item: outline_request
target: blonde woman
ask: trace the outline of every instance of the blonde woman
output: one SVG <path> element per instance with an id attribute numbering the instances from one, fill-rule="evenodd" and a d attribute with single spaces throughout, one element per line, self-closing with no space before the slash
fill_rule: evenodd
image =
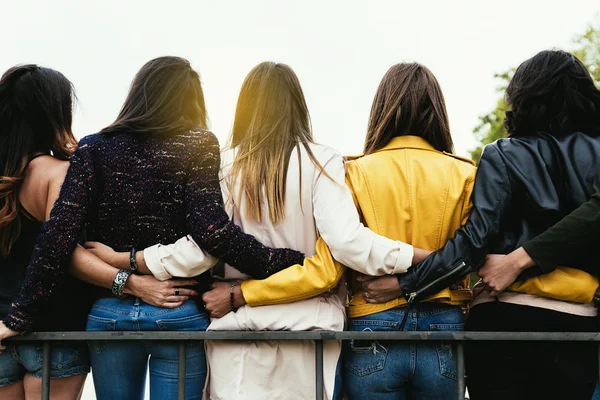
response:
<path id="1" fill-rule="evenodd" d="M 213 317 L 226 317 L 211 320 L 210 330 L 343 330 L 345 321 L 343 285 L 338 285 L 343 273 L 342 263 L 370 275 L 380 275 L 404 272 L 416 260 L 422 259 L 425 253 L 408 245 L 375 234 L 361 224 L 350 192 L 346 184 L 343 158 L 333 149 L 313 142 L 308 110 L 300 84 L 293 70 L 288 65 L 265 62 L 254 68 L 244 81 L 238 101 L 230 149 L 222 154 L 221 185 L 226 210 L 243 231 L 252 234 L 265 245 L 290 247 L 315 256 L 261 281 L 253 280 L 231 267 L 213 268 L 213 275 L 222 276 L 227 282 L 213 283 L 213 289 L 202 297 Z M 208 343 L 207 348 L 210 399 L 314 399 L 314 342 L 299 342 L 278 342 Z M 141 270 L 149 269 L 160 280 L 174 276 L 192 276 L 212 267 L 216 260 L 200 250 L 190 238 L 186 237 L 171 245 L 157 245 L 140 252 L 137 257 Z M 335 384 L 341 344 L 329 340 L 324 349 L 325 394 L 328 399 L 341 397 L 339 381 Z M 88 248 L 113 265 L 127 266 L 128 254 L 115 252 L 98 243 L 89 243 Z"/>

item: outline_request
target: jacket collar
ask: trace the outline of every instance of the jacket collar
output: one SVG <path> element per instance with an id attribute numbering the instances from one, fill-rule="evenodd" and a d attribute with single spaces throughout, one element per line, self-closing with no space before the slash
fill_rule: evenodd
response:
<path id="1" fill-rule="evenodd" d="M 402 136 L 394 137 L 382 148 L 374 152 L 375 153 L 391 150 L 404 149 L 410 148 L 438 152 L 429 142 L 419 136 L 407 135 Z M 365 154 L 361 154 L 355 155 L 346 156 L 345 159 L 347 161 L 355 160 L 363 157 Z"/>
<path id="2" fill-rule="evenodd" d="M 437 151 L 429 142 L 422 138 L 418 136 L 406 135 L 394 137 L 382 148 L 376 152 L 382 151 L 408 148 L 435 151 Z"/>

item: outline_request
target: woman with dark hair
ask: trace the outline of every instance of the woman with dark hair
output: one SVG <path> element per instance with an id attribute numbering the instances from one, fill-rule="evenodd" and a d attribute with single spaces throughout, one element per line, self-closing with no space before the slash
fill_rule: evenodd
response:
<path id="1" fill-rule="evenodd" d="M 352 158 L 347 165 L 347 180 L 364 223 L 375 232 L 429 251 L 438 250 L 465 221 L 471 208 L 470 198 L 476 169 L 472 161 L 455 156 L 443 94 L 436 78 L 428 68 L 416 63 L 403 63 L 392 66 L 382 79 L 373 101 L 365 143 L 364 155 Z M 456 374 L 455 359 L 452 347 L 439 344 L 409 344 L 369 341 L 345 342 L 344 359 L 344 383 L 350 399 L 453 399 L 456 391 Z M 468 280 L 452 286 L 453 282 L 441 287 L 421 304 L 411 309 L 399 291 L 396 275 L 377 277 L 352 272 L 352 298 L 347 310 L 352 331 L 436 330 L 453 331 L 462 330 L 464 321 L 461 306 L 470 300 Z"/>
<path id="2" fill-rule="evenodd" d="M 263 278 L 288 266 L 303 261 L 303 254 L 289 249 L 272 249 L 264 246 L 231 222 L 223 209 L 218 175 L 220 160 L 219 146 L 215 136 L 206 129 L 207 117 L 200 78 L 185 58 L 161 57 L 148 62 L 136 75 L 122 109 L 115 122 L 100 133 L 85 137 L 71 157 L 68 173 L 49 220 L 43 228 L 24 280 L 24 288 L 0 327 L 0 339 L 31 329 L 40 316 L 41 309 L 53 297 L 54 291 L 67 274 L 66 264 L 74 250 L 84 228 L 89 239 L 103 242 L 120 251 L 129 251 L 133 255 L 136 248 L 144 248 L 159 242 L 172 242 L 188 234 L 207 251 L 254 277 Z M 209 319 L 189 297 L 199 296 L 210 287 L 211 277 L 205 273 L 193 279 L 167 283 L 172 293 L 153 305 L 126 294 L 134 294 L 129 284 L 143 278 L 133 274 L 138 267 L 133 256 L 129 267 L 118 271 L 107 265 L 98 266 L 92 262 L 72 264 L 72 271 L 76 276 L 107 290 L 101 290 L 88 318 L 87 329 L 92 331 L 121 330 L 205 330 Z M 150 343 L 110 343 L 98 342 L 91 345 L 91 358 L 98 399 L 143 399 L 147 367 L 149 360 L 151 397 L 162 399 L 177 398 L 177 346 L 172 344 Z M 206 372 L 203 343 L 188 346 L 186 388 L 187 399 L 201 399 Z"/>
<path id="3" fill-rule="evenodd" d="M 12 303 L 18 296 L 24 280 L 27 267 L 43 222 L 47 220 L 69 165 L 68 161 L 77 144 L 71 129 L 73 100 L 74 95 L 71 82 L 58 71 L 33 65 L 24 65 L 10 68 L 0 79 L 0 319 L 4 320 L 10 313 Z M 0 344 L 0 398 L 16 400 L 41 397 L 41 349 L 36 344 Z M 61 399 L 79 399 L 90 366 L 86 345 L 62 344 L 53 348 L 50 373 L 52 394 Z M 66 299 L 57 299 L 43 308 L 43 312 L 35 325 L 36 330 L 79 330 L 84 329 L 86 310 L 78 306 L 86 303 L 82 300 L 77 304 L 70 305 Z M 83 294 L 72 280 L 63 283 L 76 296 Z M 70 311 L 67 315 L 57 310 Z"/>
<path id="4" fill-rule="evenodd" d="M 593 192 L 593 183 L 600 160 L 600 93 L 582 62 L 571 54 L 563 51 L 543 51 L 519 66 L 507 89 L 506 98 L 511 109 L 506 115 L 505 123 L 510 136 L 486 147 L 479 165 L 473 196 L 474 209 L 465 226 L 439 251 L 398 278 L 403 293 L 413 304 L 439 289 L 481 266 L 488 253 L 507 254 L 543 232 L 587 200 Z M 467 369 L 469 392 L 472 399 L 591 399 L 598 372 L 596 345 L 592 343 L 511 343 L 471 343 L 467 349 Z M 594 266 L 582 256 L 581 261 L 550 271 L 544 271 L 538 267 L 529 268 L 516 282 L 500 293 L 487 286 L 473 301 L 466 329 L 476 331 L 513 331 L 588 332 L 597 331 L 597 308 L 591 303 L 599 281 L 592 273 Z"/>

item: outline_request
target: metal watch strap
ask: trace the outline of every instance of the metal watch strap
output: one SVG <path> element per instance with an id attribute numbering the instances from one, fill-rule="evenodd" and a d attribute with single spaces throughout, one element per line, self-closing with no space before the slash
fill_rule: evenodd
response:
<path id="1" fill-rule="evenodd" d="M 111 290 L 113 294 L 118 298 L 123 298 L 123 294 L 126 283 L 131 274 L 131 271 L 125 270 L 119 270 L 115 276 L 112 286 Z"/>

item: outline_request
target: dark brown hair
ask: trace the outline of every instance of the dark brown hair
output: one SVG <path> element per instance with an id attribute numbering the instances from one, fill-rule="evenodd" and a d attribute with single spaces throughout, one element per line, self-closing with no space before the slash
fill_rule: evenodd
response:
<path id="1" fill-rule="evenodd" d="M 207 128 L 208 120 L 203 92 L 198 73 L 192 69 L 188 60 L 178 57 L 167 56 L 154 59 L 146 63 L 135 76 L 126 99 L 117 118 L 112 124 L 101 131 L 101 133 L 110 134 L 125 132 L 144 135 L 171 136 L 199 128 Z"/>
<path id="2" fill-rule="evenodd" d="M 506 90 L 506 100 L 511 109 L 506 113 L 505 126 L 510 136 L 521 136 L 534 135 L 541 132 L 558 136 L 576 131 L 580 131 L 596 136 L 600 133 L 600 90 L 596 87 L 590 74 L 583 63 L 572 54 L 564 51 L 548 50 L 539 53 L 522 63 L 517 69 Z"/>
<path id="3" fill-rule="evenodd" d="M 24 179 L 28 164 L 35 154 L 51 154 L 58 159 L 67 161 L 77 144 L 72 132 L 72 113 L 74 97 L 73 87 L 70 81 L 58 71 L 33 65 L 23 65 L 10 68 L 0 79 L 0 256 L 4 257 L 8 256 L 21 230 L 21 218 L 19 198 L 19 190 Z"/>
<path id="4" fill-rule="evenodd" d="M 382 148 L 394 137 L 406 135 L 420 136 L 426 140 L 438 151 L 453 152 L 453 141 L 450 133 L 448 117 L 444 97 L 438 82 L 432 72 L 424 66 L 417 63 L 401 63 L 393 66 L 389 69 L 381 81 L 372 104 L 364 150 L 364 154 L 370 154 Z"/>

